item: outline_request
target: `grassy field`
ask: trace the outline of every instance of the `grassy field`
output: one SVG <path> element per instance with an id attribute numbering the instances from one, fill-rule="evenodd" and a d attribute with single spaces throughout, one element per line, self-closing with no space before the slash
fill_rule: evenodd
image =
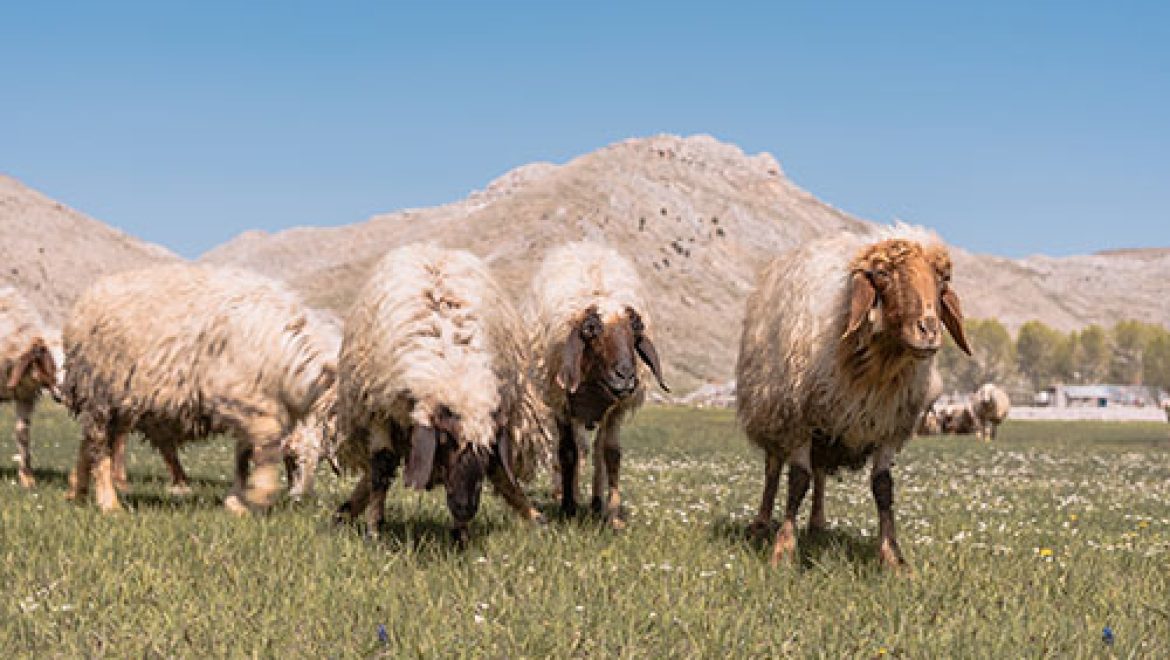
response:
<path id="1" fill-rule="evenodd" d="M 895 474 L 901 541 L 916 574 L 909 580 L 883 574 L 873 559 L 876 518 L 863 475 L 848 475 L 828 488 L 829 533 L 801 539 L 801 568 L 772 570 L 767 546 L 744 538 L 761 486 L 762 461 L 745 443 L 729 412 L 648 409 L 626 431 L 623 478 L 631 528 L 618 536 L 589 519 L 557 520 L 541 531 L 519 523 L 494 496 L 485 498 L 468 551 L 455 552 L 446 541 L 447 516 L 440 491 L 419 496 L 393 488 L 387 516 L 390 525 L 379 541 L 367 541 L 356 529 L 332 527 L 329 516 L 350 484 L 322 471 L 316 502 L 280 505 L 269 515 L 239 521 L 219 508 L 228 483 L 229 444 L 217 441 L 184 454 L 197 489 L 193 498 L 168 498 L 161 459 L 136 442 L 130 458 L 129 514 L 110 517 L 64 501 L 65 474 L 76 449 L 76 427 L 58 410 L 40 413 L 34 423 L 34 453 L 41 485 L 31 493 L 19 488 L 9 459 L 0 468 L 0 647 L 21 656 L 563 656 L 735 657 L 769 655 L 952 657 L 1101 656 L 1170 658 L 1170 427 L 1164 424 L 1008 423 L 994 447 L 955 437 L 917 439 L 901 456 Z M 11 410 L 0 413 L 0 439 L 11 452 Z M 553 511 L 547 480 L 534 486 L 539 507 Z M 1102 640 L 1106 626 L 1114 633 L 1112 646 Z"/>

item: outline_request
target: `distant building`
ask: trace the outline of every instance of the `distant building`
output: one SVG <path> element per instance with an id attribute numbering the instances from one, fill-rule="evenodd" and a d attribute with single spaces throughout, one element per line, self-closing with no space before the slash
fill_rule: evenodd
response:
<path id="1" fill-rule="evenodd" d="M 1104 407 L 1127 406 L 1135 407 L 1156 406 L 1167 394 L 1156 388 L 1137 385 L 1121 385 L 1098 384 L 1094 385 L 1053 385 L 1037 393 L 1036 405 L 1056 407 Z"/>

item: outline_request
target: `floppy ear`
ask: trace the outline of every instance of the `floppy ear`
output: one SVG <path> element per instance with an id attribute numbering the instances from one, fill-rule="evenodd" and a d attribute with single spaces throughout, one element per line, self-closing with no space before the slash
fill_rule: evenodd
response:
<path id="1" fill-rule="evenodd" d="M 556 377 L 557 382 L 567 393 L 572 394 L 577 390 L 581 379 L 581 363 L 585 347 L 585 343 L 576 327 L 570 334 L 563 348 L 561 367 Z"/>
<path id="2" fill-rule="evenodd" d="M 961 350 L 970 356 L 972 352 L 965 334 L 963 326 L 963 317 L 959 298 L 955 292 L 948 287 L 941 296 L 941 318 L 949 333 Z"/>
<path id="3" fill-rule="evenodd" d="M 35 343 L 22 354 L 13 367 L 6 385 L 10 389 L 15 389 L 27 373 L 34 362 L 39 356 L 38 348 L 44 348 L 40 344 Z"/>
<path id="4" fill-rule="evenodd" d="M 402 480 L 406 486 L 420 490 L 425 489 L 430 480 L 435 455 L 437 448 L 437 433 L 434 428 L 419 424 L 414 427 L 411 438 L 411 450 Z"/>
<path id="5" fill-rule="evenodd" d="M 852 335 L 858 331 L 863 321 L 877 302 L 877 291 L 867 273 L 858 270 L 852 275 L 850 287 L 850 315 L 847 328 L 842 336 L 843 339 Z"/>
<path id="6" fill-rule="evenodd" d="M 642 360 L 651 370 L 662 390 L 669 393 L 670 389 L 664 382 L 662 374 L 658 355 L 654 345 L 650 339 L 644 335 L 639 335 L 635 342 L 635 348 L 637 353 Z"/>

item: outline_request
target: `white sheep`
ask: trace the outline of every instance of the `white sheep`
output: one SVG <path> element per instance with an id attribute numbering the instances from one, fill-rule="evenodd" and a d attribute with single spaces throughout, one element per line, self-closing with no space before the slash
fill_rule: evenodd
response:
<path id="1" fill-rule="evenodd" d="M 1006 418 L 1010 410 L 1010 400 L 1006 392 L 992 383 L 986 383 L 975 392 L 971 405 L 974 416 L 976 432 L 979 438 L 989 442 L 995 440 L 998 427 Z"/>
<path id="2" fill-rule="evenodd" d="M 948 251 L 932 232 L 898 223 L 867 235 L 843 234 L 809 243 L 778 257 L 765 267 L 756 289 L 748 299 L 737 369 L 738 416 L 750 440 L 765 451 L 765 483 L 761 505 L 753 527 L 757 531 L 769 528 L 781 467 L 789 463 L 788 496 L 784 521 L 776 537 L 772 563 L 796 558 L 795 518 L 811 479 L 815 490 L 809 527 L 817 530 L 826 526 L 823 501 L 825 477 L 843 466 L 859 470 L 872 455 L 871 486 L 879 514 L 879 559 L 893 569 L 905 564 L 896 540 L 892 507 L 893 483 L 889 472 L 895 455 L 910 437 L 919 414 L 938 389 L 933 359 L 942 342 L 940 320 L 963 351 L 970 352 L 963 330 L 959 299 L 949 284 L 952 267 Z"/>
<path id="3" fill-rule="evenodd" d="M 385 493 L 401 461 L 406 460 L 402 483 L 417 490 L 445 484 L 448 507 L 454 519 L 452 534 L 459 543 L 467 540 L 467 525 L 477 511 L 484 475 L 509 505 L 524 519 L 542 521 L 541 514 L 532 506 L 516 481 L 529 479 L 549 451 L 548 414 L 531 385 L 526 371 L 530 364 L 523 326 L 504 292 L 479 259 L 468 252 L 418 244 L 392 250 L 377 265 L 346 316 L 339 365 L 338 422 L 342 443 L 337 455 L 343 466 L 360 474 L 359 484 L 337 513 L 339 520 L 351 520 L 365 512 L 370 533 L 375 535 L 384 518 Z"/>
<path id="4" fill-rule="evenodd" d="M 594 441 L 593 507 L 617 530 L 624 526 L 619 485 L 620 457 L 620 427 L 625 417 L 641 405 L 645 396 L 644 378 L 640 377 L 639 359 L 645 363 L 665 391 L 657 349 L 652 341 L 652 325 L 639 278 L 631 263 L 611 248 L 588 242 L 573 242 L 553 249 L 546 257 L 533 279 L 533 307 L 529 313 L 538 358 L 536 379 L 546 403 L 556 418 L 559 437 L 558 458 L 563 513 L 576 514 L 579 438 L 584 438 L 578 427 L 597 430 Z"/>
<path id="5" fill-rule="evenodd" d="M 121 469 L 113 464 L 123 451 L 127 434 L 138 429 L 159 448 L 175 474 L 177 446 L 218 433 L 227 433 L 236 439 L 235 482 L 224 505 L 235 514 L 270 505 L 278 488 L 282 438 L 310 413 L 335 380 L 337 340 L 326 324 L 283 285 L 250 272 L 192 265 L 171 265 L 110 275 L 98 281 L 76 302 L 63 332 L 66 356 L 64 396 L 69 407 L 82 424 L 84 435 L 68 497 L 76 498 L 87 494 L 91 478 L 96 482 L 96 500 L 104 512 L 120 509 L 114 482 Z M 256 466 L 249 483 L 249 461 Z"/>
<path id="6" fill-rule="evenodd" d="M 34 307 L 13 287 L 0 287 L 0 403 L 13 400 L 15 409 L 14 439 L 18 449 L 18 480 L 22 487 L 31 488 L 36 482 L 32 469 L 30 442 L 30 420 L 41 391 L 48 391 L 54 399 L 60 399 L 57 381 L 57 362 L 53 355 L 41 318 Z"/>

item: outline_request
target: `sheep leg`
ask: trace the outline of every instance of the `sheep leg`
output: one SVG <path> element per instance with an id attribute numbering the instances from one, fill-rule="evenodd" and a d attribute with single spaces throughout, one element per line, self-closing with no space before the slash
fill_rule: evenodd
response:
<path id="1" fill-rule="evenodd" d="M 567 516 L 575 516 L 577 511 L 577 489 L 579 450 L 575 435 L 575 429 L 571 420 L 557 420 L 559 438 L 558 453 L 558 461 L 561 480 L 561 512 Z"/>
<path id="2" fill-rule="evenodd" d="M 544 516 L 533 506 L 525 493 L 513 480 L 509 478 L 498 456 L 493 456 L 489 466 L 488 475 L 494 489 L 521 518 L 540 524 L 545 524 Z"/>
<path id="3" fill-rule="evenodd" d="M 128 433 L 121 433 L 113 438 L 112 454 L 113 468 L 113 482 L 116 490 L 120 493 L 126 493 L 128 490 L 128 481 L 126 467 L 126 450 Z"/>
<path id="4" fill-rule="evenodd" d="M 466 447 L 453 458 L 448 468 L 446 478 L 446 488 L 447 506 L 453 518 L 452 537 L 459 547 L 465 546 L 468 540 L 468 524 L 479 509 L 483 482 L 487 465 L 486 457 L 472 447 Z"/>
<path id="5" fill-rule="evenodd" d="M 337 510 L 334 515 L 334 520 L 338 523 L 351 521 L 362 511 L 366 511 L 371 493 L 371 480 L 368 471 L 360 479 L 349 497 Z"/>
<path id="6" fill-rule="evenodd" d="M 905 568 L 905 562 L 896 539 L 895 523 L 893 511 L 893 481 L 890 471 L 893 462 L 894 448 L 882 445 L 874 455 L 871 477 L 871 486 L 879 518 L 879 546 L 878 551 L 879 559 L 884 567 L 900 572 Z"/>
<path id="7" fill-rule="evenodd" d="M 33 488 L 37 483 L 32 471 L 30 444 L 30 421 L 34 405 L 32 401 L 16 400 L 15 405 L 16 420 L 14 430 L 14 437 L 18 450 L 18 478 L 20 485 L 24 488 Z"/>
<path id="8" fill-rule="evenodd" d="M 765 455 L 765 477 L 764 488 L 761 503 L 756 517 L 749 527 L 750 535 L 761 537 L 767 533 L 770 526 L 775 503 L 781 469 L 783 465 L 782 459 L 775 453 L 768 451 Z"/>
<path id="9" fill-rule="evenodd" d="M 620 445 L 620 429 L 619 422 L 607 416 L 597 434 L 604 440 L 597 448 L 597 453 L 604 454 L 604 463 L 608 484 L 608 490 L 604 507 L 604 511 L 611 527 L 617 531 L 624 529 L 626 524 L 621 510 L 620 479 L 620 467 L 622 451 Z"/>
<path id="10" fill-rule="evenodd" d="M 788 476 L 788 489 L 784 520 L 777 534 L 771 562 L 775 567 L 783 562 L 795 563 L 797 556 L 796 517 L 810 484 L 812 472 L 810 462 L 810 444 L 804 444 L 793 452 L 789 459 Z"/>
<path id="11" fill-rule="evenodd" d="M 178 453 L 178 443 L 168 440 L 156 445 L 167 468 L 171 478 L 172 484 L 167 491 L 173 496 L 189 496 L 193 491 L 190 485 L 188 476 L 181 464 Z"/>
<path id="12" fill-rule="evenodd" d="M 95 436 L 96 442 L 91 443 L 90 449 L 93 453 L 93 465 L 92 469 L 95 485 L 95 499 L 102 513 L 112 513 L 121 510 L 121 506 L 119 502 L 114 484 L 113 449 L 115 438 L 127 431 L 116 428 L 115 424 L 111 423 L 106 425 L 104 432 Z"/>
<path id="13" fill-rule="evenodd" d="M 824 470 L 818 469 L 813 469 L 813 499 L 811 509 L 809 524 L 809 530 L 815 532 L 819 532 L 823 531 L 827 528 L 824 507 L 824 502 L 826 479 L 826 474 Z"/>
<path id="14" fill-rule="evenodd" d="M 606 493 L 608 481 L 607 472 L 607 465 L 604 454 L 606 439 L 606 427 L 604 423 L 594 434 L 593 443 L 593 468 L 591 509 L 595 514 L 603 516 L 607 513 L 606 500 Z"/>
<path id="15" fill-rule="evenodd" d="M 83 434 L 78 450 L 78 456 L 75 468 L 68 477 L 69 485 L 65 498 L 71 501 L 84 499 L 88 494 L 92 477 L 93 449 L 99 441 L 99 427 L 86 415 L 82 415 Z"/>
<path id="16" fill-rule="evenodd" d="M 246 437 L 252 439 L 252 454 L 254 469 L 248 484 L 246 499 L 251 505 L 265 510 L 272 505 L 280 489 L 280 480 L 279 467 L 282 461 L 282 452 L 281 441 L 286 431 L 274 417 L 260 417 L 252 420 Z"/>
<path id="17" fill-rule="evenodd" d="M 253 453 L 252 445 L 247 440 L 237 439 L 235 449 L 233 486 L 224 501 L 224 507 L 230 512 L 237 515 L 246 515 L 249 511 L 246 502 L 247 483 L 250 471 L 250 465 Z"/>
<path id="18" fill-rule="evenodd" d="M 387 428 L 375 427 L 370 434 L 370 466 L 369 479 L 370 489 L 367 502 L 366 514 L 367 520 L 367 533 L 372 537 L 376 537 L 384 520 L 385 502 L 388 488 L 399 466 L 400 458 L 393 450 Z"/>

